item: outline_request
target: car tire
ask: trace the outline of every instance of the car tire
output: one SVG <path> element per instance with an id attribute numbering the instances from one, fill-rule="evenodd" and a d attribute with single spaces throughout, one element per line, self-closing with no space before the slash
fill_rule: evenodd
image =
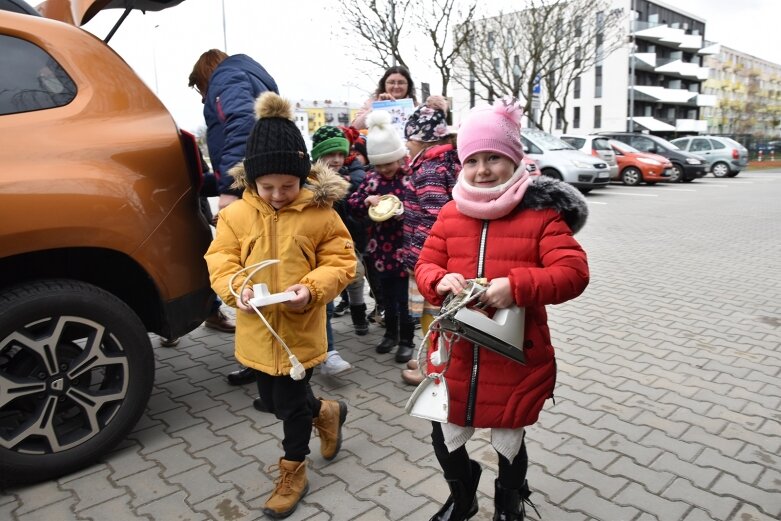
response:
<path id="1" fill-rule="evenodd" d="M 676 163 L 672 163 L 672 171 L 670 177 L 668 181 L 673 183 L 682 182 L 683 178 L 683 170 L 682 166 Z"/>
<path id="2" fill-rule="evenodd" d="M 732 171 L 734 172 L 730 172 L 726 177 L 731 178 L 733 178 L 737 176 L 740 172 L 741 171 Z"/>
<path id="3" fill-rule="evenodd" d="M 715 163 L 711 167 L 711 171 L 714 176 L 718 178 L 728 177 L 730 173 L 729 165 L 726 163 L 720 161 Z"/>
<path id="4" fill-rule="evenodd" d="M 642 174 L 640 170 L 635 167 L 629 167 L 625 168 L 621 173 L 621 180 L 625 185 L 632 186 L 636 186 L 642 182 Z"/>
<path id="5" fill-rule="evenodd" d="M 51 479 L 77 470 L 97 460 L 124 438 L 137 422 L 146 407 L 154 380 L 154 360 L 150 339 L 143 324 L 133 310 L 115 296 L 95 286 L 77 281 L 56 279 L 31 282 L 0 291 L 0 376 L 4 396 L 0 404 L 0 483 L 3 487 Z"/>
<path id="6" fill-rule="evenodd" d="M 543 169 L 541 173 L 546 176 L 557 180 L 562 181 L 563 179 L 561 175 L 557 170 L 549 168 L 545 168 L 547 169 Z"/>

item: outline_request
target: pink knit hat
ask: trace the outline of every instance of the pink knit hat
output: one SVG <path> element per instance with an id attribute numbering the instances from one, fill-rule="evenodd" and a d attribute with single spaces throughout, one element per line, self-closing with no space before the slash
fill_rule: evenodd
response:
<path id="1" fill-rule="evenodd" d="M 491 105 L 482 106 L 473 108 L 462 122 L 458 130 L 457 145 L 458 156 L 462 165 L 469 156 L 479 152 L 496 152 L 509 158 L 518 166 L 524 154 L 520 138 L 521 125 L 520 121 L 522 112 L 518 104 L 508 99 L 502 99 Z"/>

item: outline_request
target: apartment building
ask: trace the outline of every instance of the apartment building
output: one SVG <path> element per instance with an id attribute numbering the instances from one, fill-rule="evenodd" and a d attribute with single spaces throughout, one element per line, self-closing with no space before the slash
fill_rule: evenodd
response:
<path id="1" fill-rule="evenodd" d="M 706 58 L 705 64 L 710 70 L 710 77 L 704 84 L 704 93 L 715 97 L 717 101 L 715 105 L 704 109 L 703 117 L 707 120 L 709 132 L 737 135 L 778 136 L 781 122 L 781 65 L 764 60 L 737 50 L 722 46 L 719 52 Z"/>
<path id="2" fill-rule="evenodd" d="M 707 125 L 702 109 L 716 106 L 716 96 L 703 93 L 703 83 L 709 78 L 709 68 L 702 63 L 706 56 L 718 53 L 720 47 L 704 42 L 705 20 L 658 0 L 612 0 L 610 10 L 622 14 L 626 29 L 620 34 L 617 49 L 608 54 L 597 52 L 596 64 L 576 77 L 563 109 L 552 107 L 541 116 L 543 129 L 559 134 L 565 132 L 584 134 L 605 130 L 620 131 L 629 130 L 649 132 L 667 137 L 681 134 L 707 132 Z M 470 89 L 460 89 L 455 94 L 457 112 L 463 113 L 470 97 Z M 546 89 L 541 87 L 536 105 L 545 107 Z M 603 13 L 599 12 L 594 20 L 582 20 L 583 24 L 597 24 Z M 611 42 L 597 42 L 597 46 L 606 45 Z"/>

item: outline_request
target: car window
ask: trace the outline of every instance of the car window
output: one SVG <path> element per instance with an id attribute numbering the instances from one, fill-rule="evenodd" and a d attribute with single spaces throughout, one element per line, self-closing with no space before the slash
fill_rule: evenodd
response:
<path id="1" fill-rule="evenodd" d="M 711 146 L 712 144 L 713 149 L 725 149 L 726 147 L 724 144 L 719 141 L 714 139 L 709 139 Z"/>
<path id="2" fill-rule="evenodd" d="M 692 143 L 689 150 L 691 152 L 706 151 L 710 151 L 712 148 L 708 139 L 696 138 L 692 140 Z"/>
<path id="3" fill-rule="evenodd" d="M 610 139 L 609 143 L 616 153 L 621 154 L 631 153 L 635 153 L 640 152 L 630 145 L 621 141 L 614 139 Z"/>
<path id="4" fill-rule="evenodd" d="M 46 109 L 65 105 L 71 102 L 76 94 L 76 85 L 58 63 L 47 53 L 37 46 L 25 40 L 5 35 L 0 35 L 0 71 L 13 71 L 13 74 L 0 74 L 0 115 L 2 115 Z"/>
<path id="5" fill-rule="evenodd" d="M 595 138 L 592 142 L 592 149 L 594 150 L 611 151 L 612 149 L 609 144 L 608 139 L 604 138 Z"/>
<path id="6" fill-rule="evenodd" d="M 571 145 L 565 142 L 549 133 L 535 130 L 532 130 L 524 133 L 526 137 L 535 142 L 541 148 L 547 150 L 570 150 L 574 148 Z"/>
<path id="7" fill-rule="evenodd" d="M 688 148 L 689 143 L 689 139 L 687 138 L 683 138 L 681 139 L 677 139 L 670 142 L 684 150 Z"/>
<path id="8" fill-rule="evenodd" d="M 743 148 L 743 145 L 736 141 L 730 138 L 725 138 L 727 137 L 723 138 L 722 138 L 725 142 L 737 148 Z"/>
<path id="9" fill-rule="evenodd" d="M 535 154 L 541 154 L 543 153 L 541 149 L 535 145 L 525 137 L 521 135 L 521 141 L 524 147 L 526 153 Z"/>
<path id="10" fill-rule="evenodd" d="M 642 136 L 631 136 L 631 145 L 638 150 L 644 152 L 656 152 L 656 144 L 650 139 L 646 137 Z"/>
<path id="11" fill-rule="evenodd" d="M 562 137 L 561 139 L 575 148 L 578 149 L 582 148 L 585 143 L 586 140 L 584 138 L 580 138 L 572 137 L 566 136 L 568 137 Z"/>

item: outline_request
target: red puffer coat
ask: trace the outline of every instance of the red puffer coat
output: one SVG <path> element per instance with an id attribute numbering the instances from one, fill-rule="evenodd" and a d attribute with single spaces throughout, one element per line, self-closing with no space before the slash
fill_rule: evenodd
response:
<path id="1" fill-rule="evenodd" d="M 445 375 L 450 397 L 449 422 L 460 426 L 518 428 L 535 423 L 545 400 L 553 394 L 556 369 L 544 305 L 561 303 L 574 298 L 583 292 L 589 281 L 589 272 L 585 253 L 572 235 L 584 225 L 588 212 L 584 198 L 571 186 L 544 177 L 530 185 L 519 207 L 504 218 L 484 221 L 465 216 L 458 211 L 454 201 L 449 202 L 442 210 L 426 241 L 414 272 L 420 291 L 427 301 L 441 305 L 443 297 L 436 294 L 436 285 L 446 273 L 460 273 L 467 279 L 482 276 L 490 280 L 501 277 L 509 277 L 516 305 L 526 308 L 524 349 L 526 364 L 522 365 L 487 349 L 460 340 L 451 348 L 451 363 Z M 478 262 L 483 259 L 482 274 Z M 485 251 L 481 257 L 481 242 Z"/>

